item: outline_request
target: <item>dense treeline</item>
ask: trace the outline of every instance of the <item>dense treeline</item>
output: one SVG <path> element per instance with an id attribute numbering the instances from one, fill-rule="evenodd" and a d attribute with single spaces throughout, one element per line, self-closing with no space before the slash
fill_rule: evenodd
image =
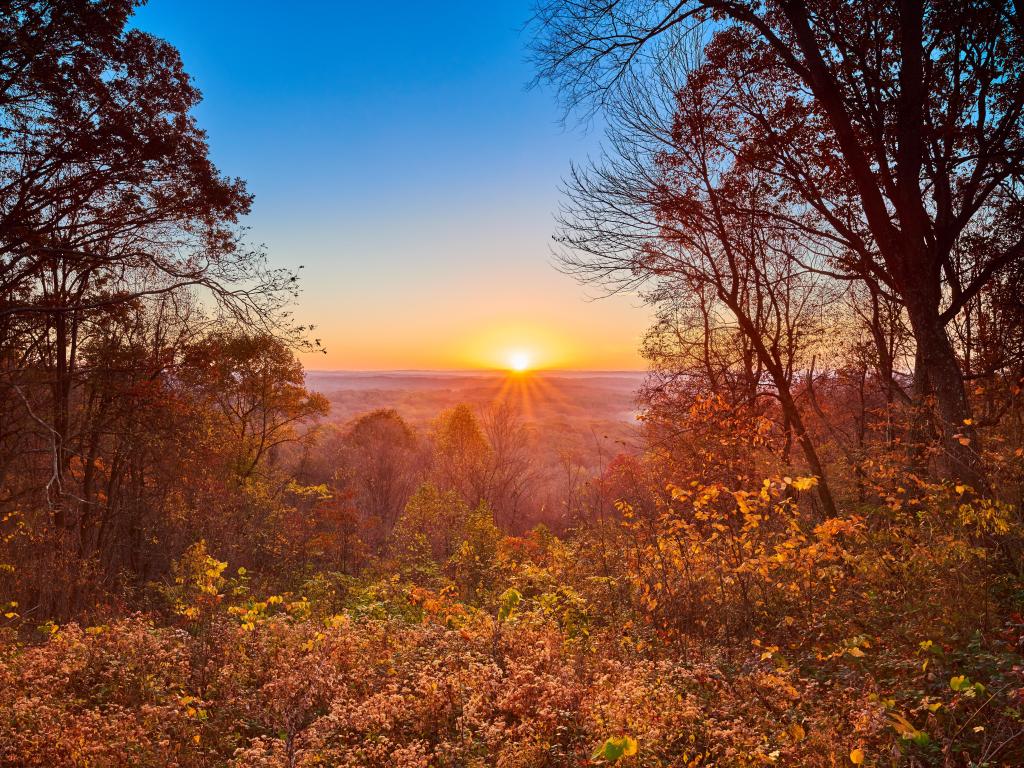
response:
<path id="1" fill-rule="evenodd" d="M 643 290 L 658 316 L 643 348 L 652 372 L 640 396 L 642 445 L 587 476 L 569 462 L 564 497 L 542 501 L 530 426 L 504 401 L 481 412 L 459 405 L 417 431 L 396 410 L 373 410 L 344 425 L 322 425 L 328 401 L 307 390 L 295 352 L 317 345 L 287 314 L 296 279 L 247 247 L 239 221 L 251 203 L 243 183 L 219 174 L 190 112 L 199 97 L 171 46 L 130 27 L 131 0 L 23 1 L 0 10 L 0 389 L 0 765 L 491 766 L 1018 765 L 1024 762 L 1024 529 L 1024 373 L 1021 216 L 1024 175 L 1024 26 L 1015 4 L 549 2 L 534 18 L 540 74 L 560 87 L 570 107 L 601 109 L 610 135 L 606 157 L 569 178 L 562 263 L 585 278 Z"/>

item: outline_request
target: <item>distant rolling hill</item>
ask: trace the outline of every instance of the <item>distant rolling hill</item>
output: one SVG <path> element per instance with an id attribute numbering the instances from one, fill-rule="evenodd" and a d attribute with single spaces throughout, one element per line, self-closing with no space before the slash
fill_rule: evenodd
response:
<path id="1" fill-rule="evenodd" d="M 307 373 L 307 386 L 327 396 L 333 408 L 328 420 L 343 424 L 363 413 L 380 408 L 395 408 L 416 430 L 427 431 L 440 412 L 464 402 L 481 413 L 497 403 L 507 402 L 514 406 L 533 434 L 536 448 L 549 461 L 567 453 L 583 465 L 596 470 L 616 453 L 634 451 L 636 447 L 637 409 L 636 394 L 646 375 L 641 372 L 592 372 L 544 371 L 514 374 L 503 371 L 465 371 L 439 372 L 429 371 L 341 372 L 311 371 Z"/>

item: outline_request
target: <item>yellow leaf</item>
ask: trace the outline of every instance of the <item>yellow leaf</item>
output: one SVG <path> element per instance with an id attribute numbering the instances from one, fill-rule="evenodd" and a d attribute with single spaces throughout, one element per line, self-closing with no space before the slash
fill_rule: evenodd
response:
<path id="1" fill-rule="evenodd" d="M 792 486 L 799 491 L 805 491 L 815 487 L 818 483 L 818 478 L 811 476 L 813 477 L 799 477 L 793 480 Z"/>
<path id="2" fill-rule="evenodd" d="M 638 750 L 638 744 L 636 740 L 629 736 L 625 736 L 624 739 L 625 742 L 623 752 L 623 756 L 633 756 L 637 754 Z"/>
<path id="3" fill-rule="evenodd" d="M 859 748 L 856 748 L 851 751 L 849 756 L 852 763 L 856 765 L 860 765 L 863 764 L 865 757 L 863 750 Z"/>
<path id="4" fill-rule="evenodd" d="M 851 656 L 858 658 L 864 657 L 865 655 L 863 651 L 858 647 L 853 647 L 848 649 L 847 648 L 847 653 Z"/>

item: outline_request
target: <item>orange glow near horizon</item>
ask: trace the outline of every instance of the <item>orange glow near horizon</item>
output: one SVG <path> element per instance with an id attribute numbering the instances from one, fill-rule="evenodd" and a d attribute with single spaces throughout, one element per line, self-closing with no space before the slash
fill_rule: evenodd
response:
<path id="1" fill-rule="evenodd" d="M 308 370 L 475 370 L 508 371 L 519 375 L 550 370 L 636 370 L 644 368 L 636 352 L 640 334 L 632 328 L 600 328 L 595 324 L 583 327 L 571 317 L 526 319 L 508 315 L 477 323 L 468 323 L 453 311 L 420 315 L 420 323 L 411 326 L 406 322 L 382 323 L 370 332 L 330 332 L 318 327 L 328 354 L 306 354 L 301 357 Z M 352 328 L 373 324 L 353 323 Z"/>

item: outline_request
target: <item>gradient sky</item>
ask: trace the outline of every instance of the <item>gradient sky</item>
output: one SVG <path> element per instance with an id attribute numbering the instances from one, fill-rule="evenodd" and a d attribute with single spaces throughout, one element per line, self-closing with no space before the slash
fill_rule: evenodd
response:
<path id="1" fill-rule="evenodd" d="M 550 93 L 524 88 L 531 75 L 520 28 L 529 15 L 531 0 L 419 3 L 282 2 L 270 0 L 152 0 L 137 13 L 136 25 L 175 44 L 205 97 L 196 115 L 209 134 L 213 157 L 224 173 L 245 178 L 257 199 L 249 221 L 252 241 L 266 244 L 274 264 L 304 266 L 298 319 L 315 324 L 329 354 L 303 357 L 310 369 L 430 369 L 500 367 L 519 349 L 535 366 L 582 369 L 631 369 L 643 367 L 636 350 L 651 315 L 634 296 L 588 301 L 596 293 L 553 269 L 549 247 L 560 182 L 572 159 L 581 160 L 597 149 L 598 136 L 559 126 L 559 112 Z"/>

